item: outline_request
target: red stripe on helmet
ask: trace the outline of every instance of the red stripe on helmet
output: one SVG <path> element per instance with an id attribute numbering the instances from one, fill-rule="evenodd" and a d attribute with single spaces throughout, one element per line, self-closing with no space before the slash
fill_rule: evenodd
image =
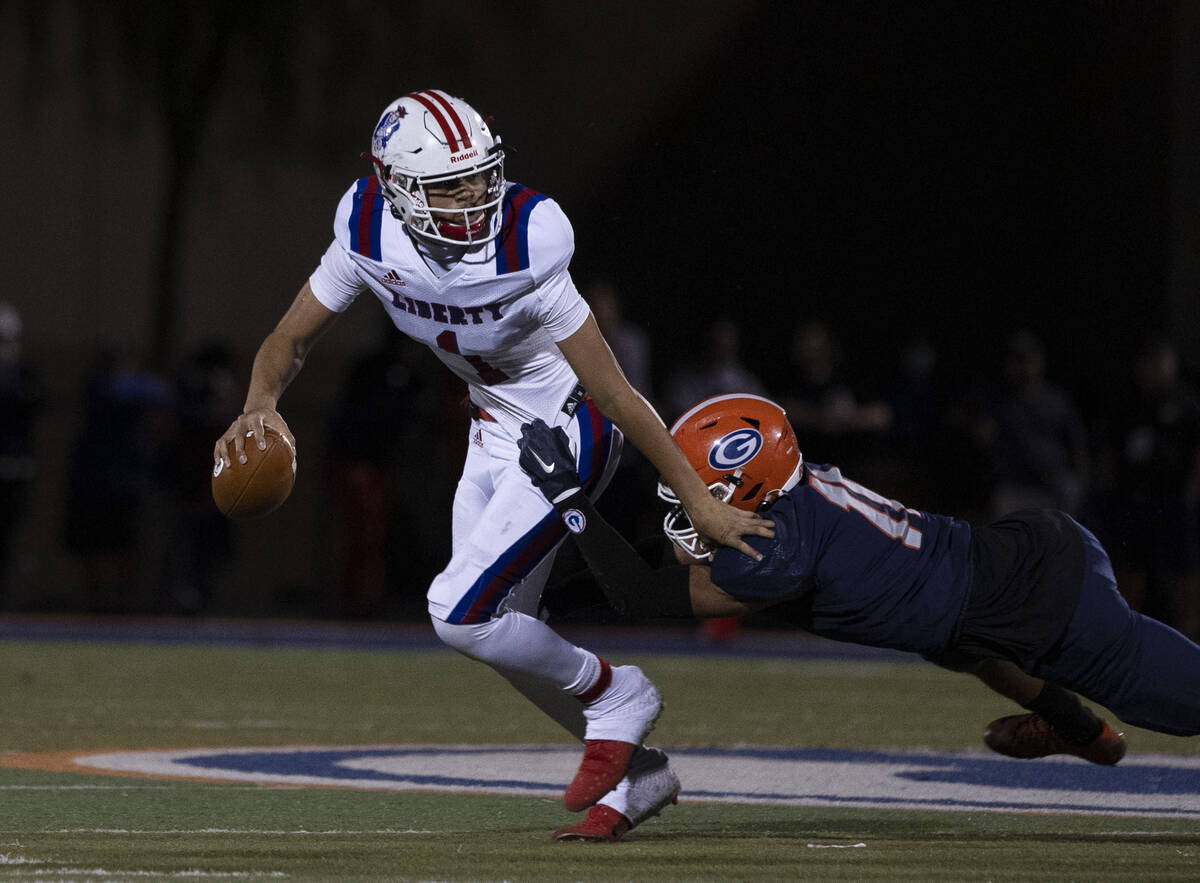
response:
<path id="1" fill-rule="evenodd" d="M 448 146 L 451 152 L 458 152 L 460 148 L 454 131 L 437 106 L 427 98 L 418 93 L 413 93 L 408 96 L 422 105 L 433 117 L 440 126 L 447 141 Z"/>
<path id="2" fill-rule="evenodd" d="M 422 94 L 432 97 L 442 106 L 446 113 L 457 129 L 464 149 L 472 147 L 469 133 L 463 121 L 454 108 L 447 96 L 437 90 L 425 90 Z"/>

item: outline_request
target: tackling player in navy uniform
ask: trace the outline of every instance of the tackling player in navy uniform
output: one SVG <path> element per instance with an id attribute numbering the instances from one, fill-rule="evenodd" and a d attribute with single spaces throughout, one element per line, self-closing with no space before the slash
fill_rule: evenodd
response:
<path id="1" fill-rule="evenodd" d="M 1031 711 L 992 722 L 984 739 L 994 751 L 1024 759 L 1066 752 L 1102 764 L 1116 764 L 1126 752 L 1123 736 L 1081 704 L 1071 690 L 1105 706 L 1127 723 L 1180 736 L 1200 734 L 1200 648 L 1170 627 L 1131 610 L 1118 592 L 1108 556 L 1092 534 L 1064 513 L 1052 510 L 1025 510 L 981 528 L 951 517 L 909 509 L 845 478 L 836 467 L 805 464 L 784 411 L 770 401 L 750 395 L 729 395 L 704 400 L 678 419 L 670 432 L 715 495 L 751 512 L 769 509 L 775 536 L 747 538 L 761 559 L 709 547 L 676 503 L 663 525 L 684 565 L 654 571 L 599 515 L 578 486 L 565 436 L 536 421 L 522 428 L 521 464 L 563 517 L 611 604 L 626 615 L 723 617 L 775 606 L 811 633 L 842 641 L 914 652 L 938 664 L 977 675 L 992 688 Z M 660 484 L 660 495 L 674 502 L 670 489 Z"/>

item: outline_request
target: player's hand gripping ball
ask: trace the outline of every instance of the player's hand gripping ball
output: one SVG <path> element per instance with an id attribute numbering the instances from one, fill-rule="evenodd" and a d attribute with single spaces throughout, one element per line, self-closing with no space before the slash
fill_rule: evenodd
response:
<path id="1" fill-rule="evenodd" d="M 218 509 L 230 519 L 243 520 L 261 517 L 277 509 L 289 496 L 294 485 L 297 466 L 295 452 L 284 437 L 267 428 L 265 449 L 260 450 L 256 441 L 252 441 L 254 431 L 248 432 L 245 447 L 246 463 L 239 463 L 230 446 L 231 462 L 227 467 L 222 460 L 215 463 L 212 475 L 212 494 Z"/>

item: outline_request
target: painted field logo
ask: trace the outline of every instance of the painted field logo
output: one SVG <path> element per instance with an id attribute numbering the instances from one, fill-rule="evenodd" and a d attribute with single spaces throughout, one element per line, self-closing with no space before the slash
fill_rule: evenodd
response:
<path id="1" fill-rule="evenodd" d="M 863 751 L 820 749 L 671 749 L 672 764 L 684 783 L 683 800 L 731 803 L 978 811 L 1047 812 L 1200 818 L 1200 756 L 1142 755 L 1125 758 L 1118 767 L 1099 767 L 1074 758 L 1017 761 L 979 752 Z M 580 752 L 575 746 L 378 745 L 366 746 L 160 750 L 95 754 L 13 755 L 0 758 L 0 765 L 76 772 L 369 789 L 455 791 L 557 797 L 575 772 Z"/>

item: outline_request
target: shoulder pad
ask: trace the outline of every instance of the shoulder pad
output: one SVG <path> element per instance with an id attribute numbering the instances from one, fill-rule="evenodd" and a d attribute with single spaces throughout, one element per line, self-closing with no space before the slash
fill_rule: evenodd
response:
<path id="1" fill-rule="evenodd" d="M 380 190 L 378 179 L 374 175 L 358 179 L 353 183 L 340 200 L 335 216 L 334 227 L 335 238 L 346 249 L 377 260 L 381 260 L 380 235 L 384 213 L 390 209 Z"/>
<path id="2" fill-rule="evenodd" d="M 509 186 L 503 206 L 504 213 L 501 233 L 497 243 L 497 275 L 529 269 L 537 281 L 544 280 L 566 269 L 573 254 L 574 246 L 573 230 L 565 214 L 554 200 L 530 188 L 514 183 Z"/>
<path id="3" fill-rule="evenodd" d="M 762 559 L 757 561 L 730 547 L 721 547 L 714 554 L 711 574 L 714 583 L 735 598 L 782 600 L 798 596 L 810 567 L 792 517 L 777 500 L 777 505 L 771 508 L 771 517 L 775 524 L 775 536 L 770 538 L 751 535 L 742 538 L 754 549 L 762 555 Z"/>

